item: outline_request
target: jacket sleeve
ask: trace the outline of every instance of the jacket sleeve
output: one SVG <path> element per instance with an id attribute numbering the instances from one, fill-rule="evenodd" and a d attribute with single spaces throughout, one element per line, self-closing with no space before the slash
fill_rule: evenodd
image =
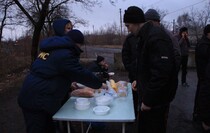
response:
<path id="1" fill-rule="evenodd" d="M 163 99 L 167 99 L 167 98 L 170 93 L 170 82 L 169 84 L 173 71 L 174 67 L 174 63 L 173 48 L 172 44 L 168 44 L 169 40 L 166 40 L 165 36 L 161 36 L 161 34 L 159 35 L 155 35 L 151 36 L 148 42 L 146 47 L 148 55 L 145 61 L 147 65 L 145 66 L 149 66 L 148 70 L 149 78 L 148 84 L 144 87 L 145 92 L 143 96 L 143 103 L 148 106 L 156 106 L 162 103 L 159 101 L 163 102 L 163 101 L 167 102 L 167 101 Z"/>
<path id="2" fill-rule="evenodd" d="M 122 53 L 122 61 L 126 70 L 129 71 L 131 71 L 132 67 L 131 64 L 132 66 L 131 54 L 132 50 L 131 52 L 131 44 L 130 46 L 128 39 L 130 38 L 128 37 L 127 37 L 123 44 Z"/>
<path id="3" fill-rule="evenodd" d="M 90 71 L 84 67 L 79 63 L 79 58 L 77 58 L 69 54 L 70 55 L 64 55 L 62 59 L 60 59 L 59 69 L 62 73 L 66 75 L 66 77 L 71 79 L 71 80 L 85 85 L 92 88 L 97 89 L 101 87 L 102 86 L 102 82 Z"/>
<path id="4" fill-rule="evenodd" d="M 136 80 L 136 76 L 137 64 L 137 47 L 139 39 L 133 35 L 129 35 L 126 39 L 123 45 L 122 52 L 122 60 L 125 68 L 129 73 L 129 78 L 131 81 Z"/>
<path id="5" fill-rule="evenodd" d="M 210 113 L 209 115 L 210 109 L 210 105 L 209 107 L 210 101 L 210 88 L 209 90 L 210 86 L 210 49 L 209 45 L 208 47 L 204 47 L 202 46 L 206 46 L 205 45 L 201 46 L 206 51 L 199 51 L 201 52 L 199 53 L 204 55 L 202 59 L 199 60 L 205 60 L 205 66 L 202 67 L 203 69 L 204 74 L 200 80 L 200 85 L 198 99 L 200 111 L 200 113 L 202 120 L 210 120 Z"/>

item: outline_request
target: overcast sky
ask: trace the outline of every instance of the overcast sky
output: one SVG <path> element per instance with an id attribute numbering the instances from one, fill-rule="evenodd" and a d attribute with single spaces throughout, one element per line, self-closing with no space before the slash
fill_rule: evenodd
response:
<path id="1" fill-rule="evenodd" d="M 87 21 L 88 21 L 88 26 L 85 27 L 80 25 L 80 26 L 75 27 L 83 32 L 88 31 L 92 32 L 94 28 L 94 30 L 98 30 L 102 27 L 105 27 L 105 25 L 110 24 L 110 25 L 116 22 L 116 24 L 120 26 L 120 8 L 121 10 L 122 18 L 125 10 L 130 6 L 137 6 L 141 8 L 145 11 L 150 8 L 165 10 L 169 13 L 165 16 L 164 21 L 167 21 L 172 23 L 173 19 L 176 19 L 177 17 L 185 12 L 189 12 L 192 8 L 200 10 L 204 8 L 205 4 L 207 4 L 210 0 L 113 0 L 111 1 L 116 1 L 116 5 L 112 5 L 109 1 L 111 0 L 99 0 L 103 2 L 102 3 L 101 7 L 96 7 L 92 8 L 92 12 L 83 9 L 79 4 L 72 6 L 74 13 L 78 16 L 76 17 L 82 18 Z M 13 30 L 5 30 L 4 33 L 4 37 L 8 38 L 12 38 L 19 37 L 21 33 L 24 33 L 24 29 L 15 27 L 15 29 Z"/>
<path id="2" fill-rule="evenodd" d="M 107 24 L 113 24 L 115 21 L 119 26 L 120 24 L 120 10 L 121 8 L 122 18 L 124 13 L 124 12 L 129 6 L 133 6 L 133 5 L 137 6 L 141 8 L 145 11 L 150 8 L 158 9 L 162 10 L 166 10 L 168 13 L 163 20 L 167 21 L 172 23 L 174 18 L 176 20 L 177 16 L 178 16 L 186 12 L 189 12 L 192 8 L 201 10 L 200 9 L 204 8 L 204 5 L 208 3 L 210 0 L 115 0 L 116 2 L 115 6 L 111 4 L 110 4 L 109 0 L 103 0 L 101 7 L 92 8 L 93 12 L 88 12 L 84 10 L 79 6 L 74 6 L 73 10 L 77 16 L 82 18 L 88 21 L 89 25 L 86 27 L 82 26 L 76 27 L 83 31 L 87 31 L 88 30 L 92 32 L 94 27 L 95 30 L 97 30 L 101 27 L 105 26 Z"/>

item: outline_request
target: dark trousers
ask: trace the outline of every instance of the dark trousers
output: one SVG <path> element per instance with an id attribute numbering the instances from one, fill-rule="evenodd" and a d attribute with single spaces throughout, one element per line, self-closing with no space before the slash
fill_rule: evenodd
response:
<path id="1" fill-rule="evenodd" d="M 188 59 L 188 55 L 186 56 L 182 56 L 181 59 L 181 67 L 182 73 L 181 80 L 182 84 L 185 83 L 186 83 L 187 67 Z"/>
<path id="2" fill-rule="evenodd" d="M 135 115 L 137 119 L 138 111 L 138 107 L 139 103 L 138 100 L 138 95 L 137 91 L 132 91 L 133 95 L 134 109 Z"/>
<path id="3" fill-rule="evenodd" d="M 198 96 L 200 88 L 200 82 L 198 77 L 197 88 L 194 100 L 194 104 L 193 115 L 193 119 L 194 121 L 198 121 L 198 119 L 199 119 L 197 115 L 198 115 L 199 110 L 198 105 Z"/>
<path id="4" fill-rule="evenodd" d="M 50 115 L 47 113 L 43 111 L 35 111 L 24 109 L 22 109 L 23 112 L 26 125 L 27 133 L 54 133 L 56 132 L 55 129 L 54 123 L 52 119 L 52 115 Z"/>
<path id="5" fill-rule="evenodd" d="M 139 120 L 138 127 L 139 133 L 166 133 L 166 128 L 168 115 L 169 109 L 169 104 L 168 106 L 164 106 L 155 108 L 150 109 L 152 110 L 142 112 L 141 110 L 139 113 Z"/>

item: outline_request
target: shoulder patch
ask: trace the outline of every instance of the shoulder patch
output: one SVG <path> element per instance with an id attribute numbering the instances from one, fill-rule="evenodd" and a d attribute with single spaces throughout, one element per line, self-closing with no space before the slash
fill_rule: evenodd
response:
<path id="1" fill-rule="evenodd" d="M 43 52 L 42 52 L 38 55 L 38 59 L 39 58 L 43 60 L 46 60 L 49 55 L 49 53 Z"/>
<path id="2" fill-rule="evenodd" d="M 166 56 L 161 56 L 161 59 L 168 59 L 168 57 Z"/>

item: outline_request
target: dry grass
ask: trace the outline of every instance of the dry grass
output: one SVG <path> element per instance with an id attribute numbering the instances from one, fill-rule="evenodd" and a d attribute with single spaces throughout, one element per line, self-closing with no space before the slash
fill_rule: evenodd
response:
<path id="1" fill-rule="evenodd" d="M 103 48 L 120 48 L 121 50 L 122 46 L 123 45 L 91 45 L 91 46 Z"/>

